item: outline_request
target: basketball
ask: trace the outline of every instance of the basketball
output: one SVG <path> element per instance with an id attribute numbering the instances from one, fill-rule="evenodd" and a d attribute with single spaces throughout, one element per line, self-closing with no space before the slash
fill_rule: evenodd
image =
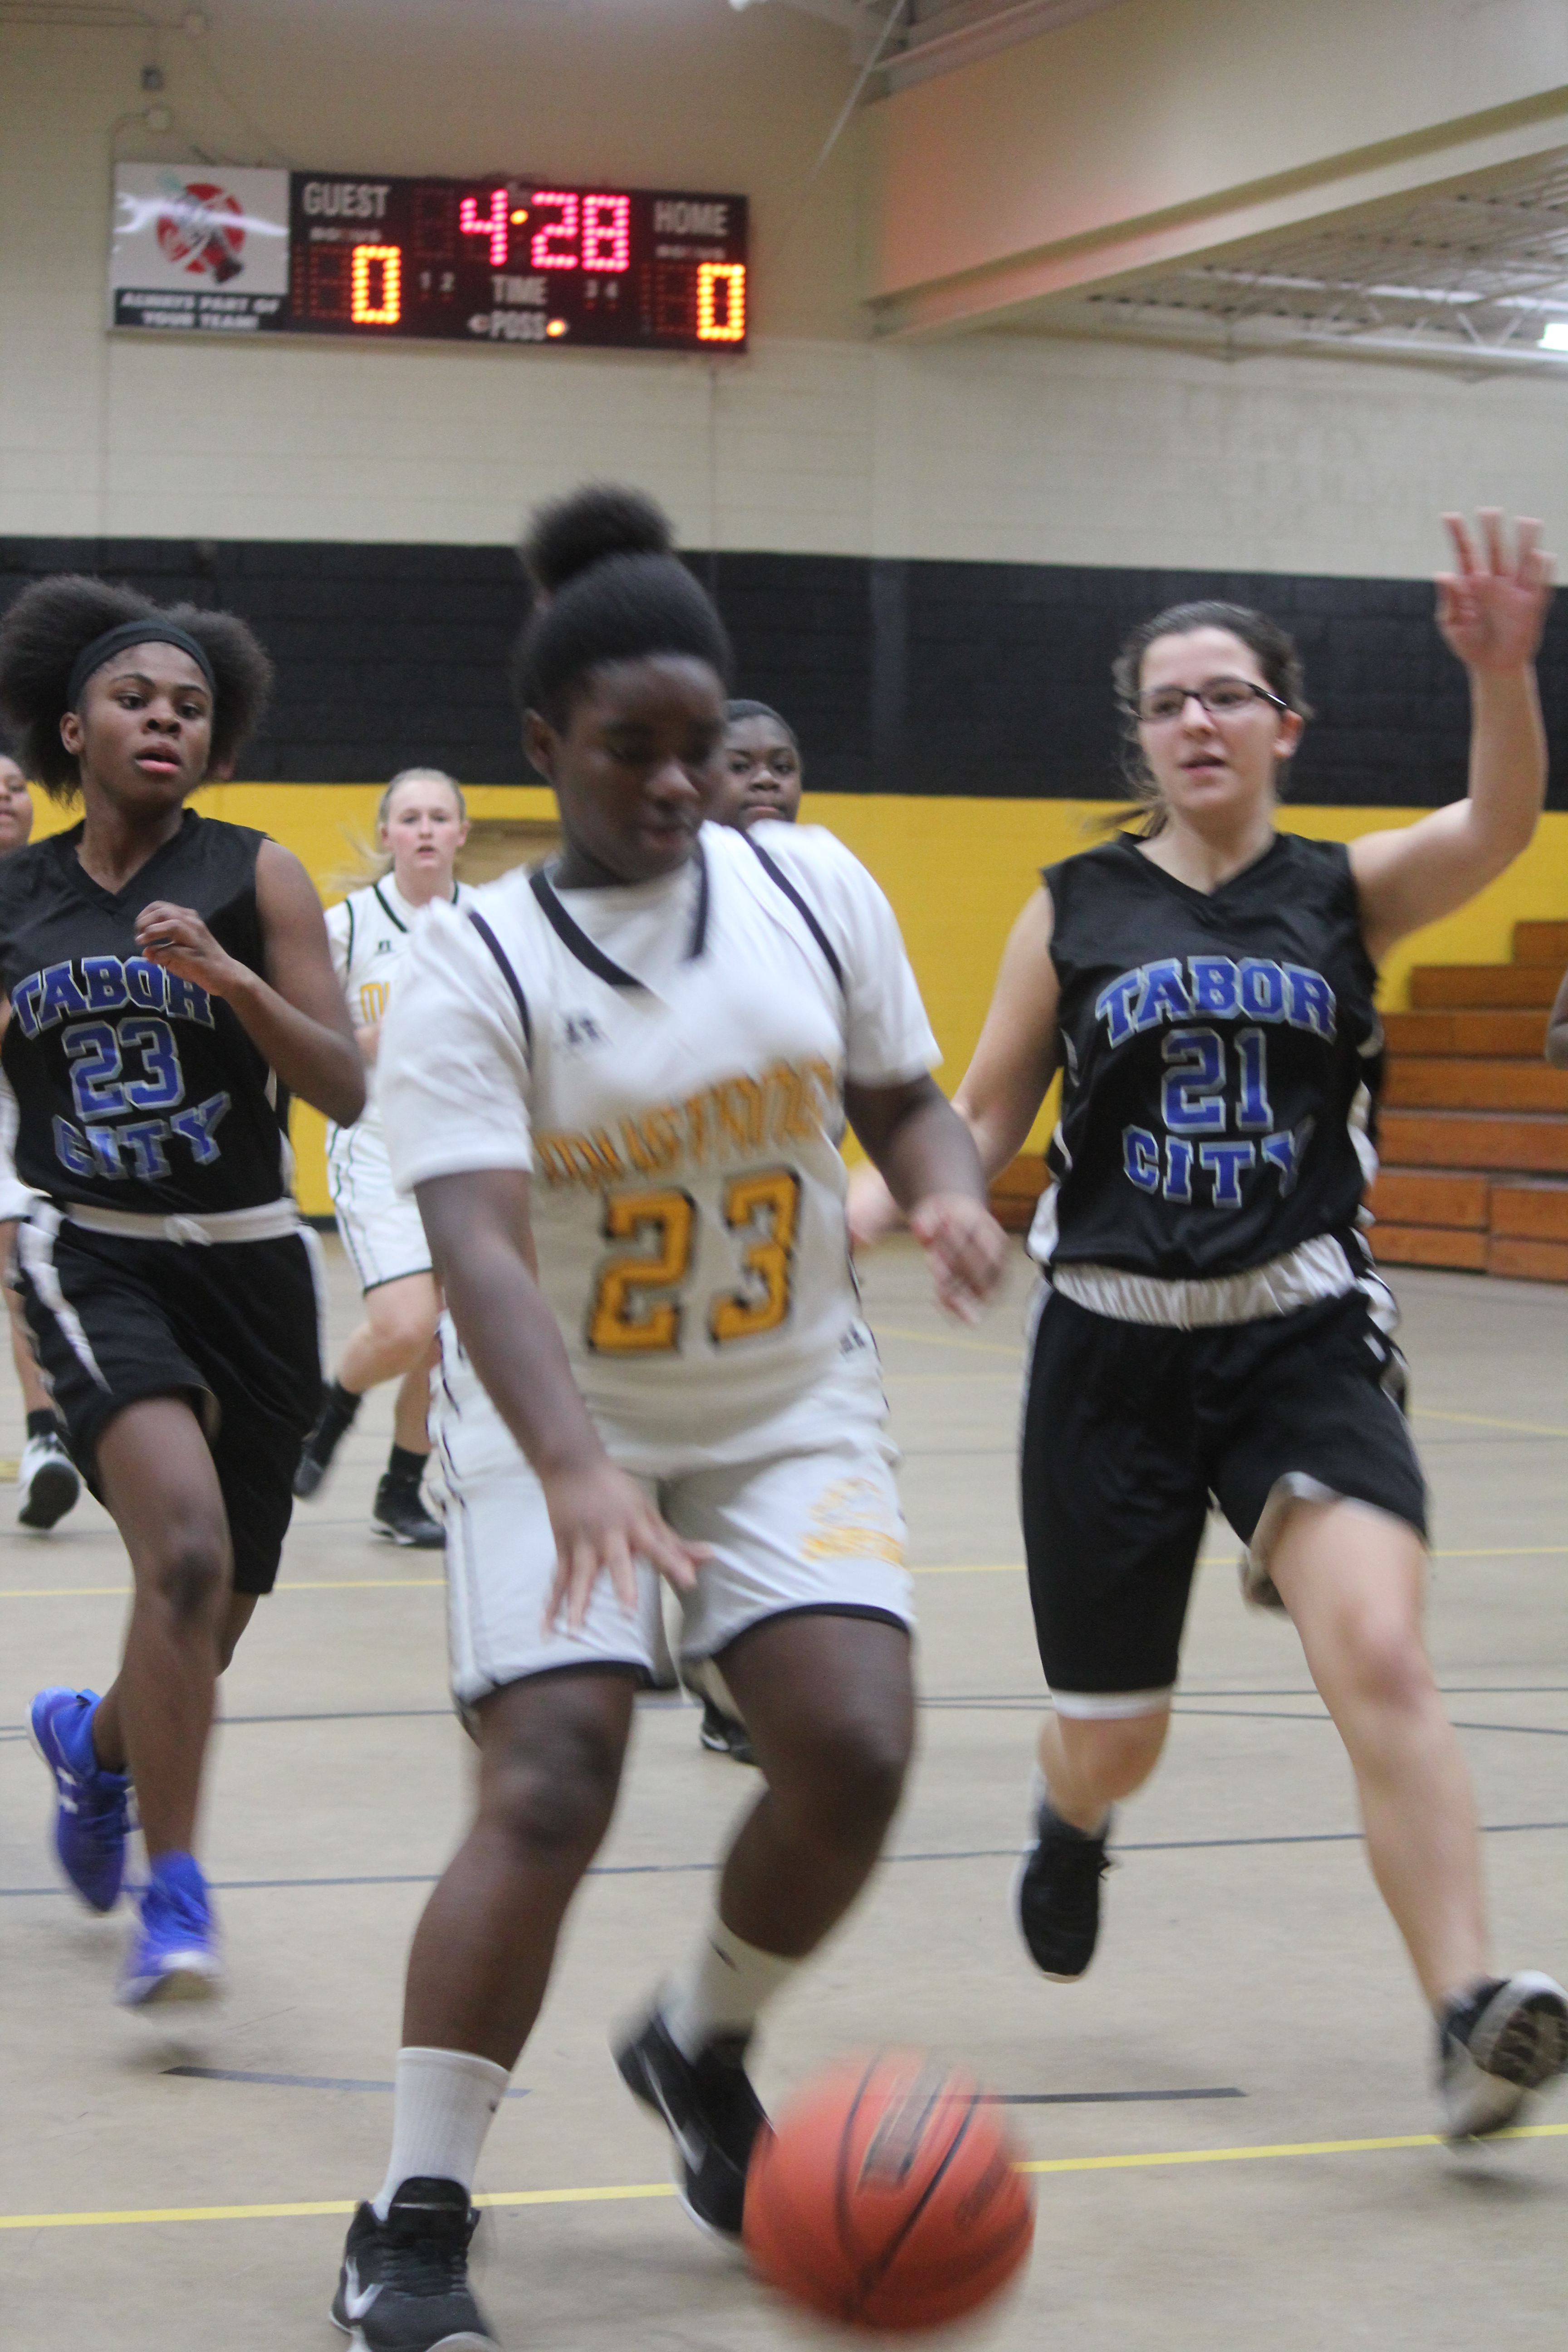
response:
<path id="1" fill-rule="evenodd" d="M 968 2071 L 923 2052 L 892 2050 L 837 2062 L 806 2086 L 756 2144 L 745 2188 L 744 2243 L 756 2269 L 776 2289 L 829 2318 L 874 2330 L 900 2331 L 941 2326 L 972 2313 L 995 2294 L 1024 2263 L 1034 2234 L 1033 2195 L 1016 2167 L 1016 2146 Z"/>

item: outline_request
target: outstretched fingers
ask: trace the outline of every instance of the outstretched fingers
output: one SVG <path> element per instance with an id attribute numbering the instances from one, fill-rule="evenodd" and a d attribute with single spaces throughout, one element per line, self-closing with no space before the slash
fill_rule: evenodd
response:
<path id="1" fill-rule="evenodd" d="M 710 1556 L 708 1547 L 686 1542 L 670 1528 L 634 1479 L 605 1458 L 582 1470 L 560 1474 L 545 1481 L 556 1545 L 555 1567 L 543 1617 L 544 1631 L 582 1632 L 598 1579 L 605 1576 L 623 1612 L 634 1617 L 638 1605 L 637 1566 L 644 1562 L 680 1591 L 691 1589 L 699 1567 Z"/>
<path id="2" fill-rule="evenodd" d="M 1456 566 L 1460 575 L 1468 575 L 1475 571 L 1475 562 L 1465 518 L 1457 512 L 1446 512 L 1442 520 L 1452 543 Z"/>

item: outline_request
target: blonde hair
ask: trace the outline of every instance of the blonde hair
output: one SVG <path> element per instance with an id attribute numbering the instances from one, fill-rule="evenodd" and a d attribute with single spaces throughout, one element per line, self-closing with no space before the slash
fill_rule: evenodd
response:
<path id="1" fill-rule="evenodd" d="M 434 767 L 412 766 L 396 772 L 384 788 L 377 805 L 375 823 L 378 833 L 384 826 L 393 798 L 397 790 L 405 783 L 419 782 L 441 783 L 450 790 L 456 801 L 459 820 L 466 823 L 468 816 L 465 796 L 457 780 L 447 773 Z"/>
<path id="2" fill-rule="evenodd" d="M 353 862 L 329 875 L 325 887 L 345 896 L 384 878 L 392 871 L 393 858 L 377 842 L 367 842 L 357 830 L 341 828 Z M 394 793 L 404 784 L 412 782 L 439 782 L 449 788 L 455 798 L 460 821 L 468 822 L 465 794 L 455 778 L 435 767 L 415 766 L 397 772 L 384 788 L 378 802 L 373 827 L 378 837 L 384 824 Z"/>

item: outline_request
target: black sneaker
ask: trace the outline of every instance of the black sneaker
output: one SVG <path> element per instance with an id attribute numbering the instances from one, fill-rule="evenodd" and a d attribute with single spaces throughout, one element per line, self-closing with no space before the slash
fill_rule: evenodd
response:
<path id="1" fill-rule="evenodd" d="M 726 1756 L 742 1765 L 756 1766 L 757 1759 L 749 1732 L 742 1720 L 721 1708 L 710 1696 L 703 1697 L 703 1715 L 699 1735 L 700 1747 L 705 1750 Z"/>
<path id="2" fill-rule="evenodd" d="M 1525 1972 L 1506 1979 L 1486 1979 L 1447 2008 L 1438 2024 L 1438 2084 L 1444 2109 L 1447 2137 L 1453 2143 L 1484 2137 L 1508 2127 L 1529 2094 L 1568 2068 L 1568 1997 L 1558 1984 L 1540 1972 Z"/>
<path id="3" fill-rule="evenodd" d="M 1110 1816 L 1097 1836 L 1088 1836 L 1058 1819 L 1047 1804 L 1041 1805 L 1037 1822 L 1037 1843 L 1024 1859 L 1016 1882 L 1015 1897 L 1019 1927 L 1026 1948 L 1040 1972 L 1055 1981 L 1071 1982 L 1084 1975 L 1095 1951 L 1100 1924 L 1100 1878 L 1110 1866 L 1106 1851 Z"/>
<path id="4" fill-rule="evenodd" d="M 620 2074 L 634 2095 L 663 2119 L 675 2140 L 680 2159 L 681 2200 L 697 2222 L 731 2242 L 741 2237 L 746 2175 L 753 2143 L 767 2120 L 742 2065 L 750 2035 L 718 2037 L 693 2061 L 680 2052 L 657 2010 L 637 2033 L 614 2052 Z"/>
<path id="5" fill-rule="evenodd" d="M 461 2185 L 446 2179 L 413 2178 L 400 2184 L 384 2223 L 368 2202 L 360 2204 L 348 2233 L 339 2284 L 331 2307 L 331 2319 L 363 2352 L 500 2352 L 468 2285 L 468 2252 L 479 2218 Z"/>
<path id="6" fill-rule="evenodd" d="M 308 1499 L 317 1493 L 327 1475 L 338 1447 L 353 1422 L 335 1410 L 333 1398 L 330 1395 L 304 1444 L 292 1480 L 292 1492 L 297 1498 Z"/>
<path id="7" fill-rule="evenodd" d="M 432 1549 L 445 1548 L 444 1526 L 426 1508 L 418 1488 L 384 1475 L 377 1487 L 373 1511 L 373 1528 L 400 1545 Z"/>

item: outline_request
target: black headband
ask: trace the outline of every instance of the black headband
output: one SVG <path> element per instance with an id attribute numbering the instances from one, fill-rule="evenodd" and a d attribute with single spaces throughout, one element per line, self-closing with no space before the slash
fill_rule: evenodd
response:
<path id="1" fill-rule="evenodd" d="M 198 640 L 187 631 L 154 614 L 145 618 L 125 622 L 94 638 L 78 656 L 71 670 L 67 693 L 66 708 L 74 711 L 79 708 L 81 694 L 89 677 L 115 655 L 142 643 L 166 643 L 188 654 L 200 668 L 216 706 L 217 699 L 216 681 L 209 655 Z"/>

